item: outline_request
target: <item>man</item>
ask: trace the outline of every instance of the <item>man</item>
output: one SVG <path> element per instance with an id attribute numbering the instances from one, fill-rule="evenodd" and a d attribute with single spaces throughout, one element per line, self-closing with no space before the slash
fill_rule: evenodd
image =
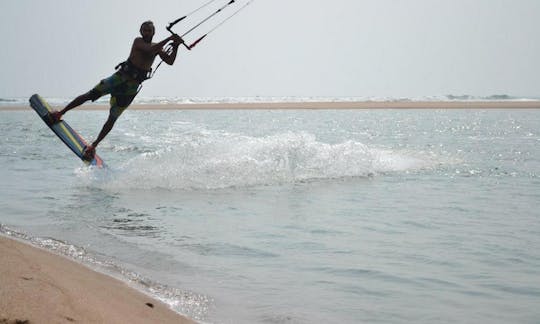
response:
<path id="1" fill-rule="evenodd" d="M 101 82 L 88 92 L 77 97 L 62 110 L 52 112 L 50 116 L 53 122 L 59 122 L 65 113 L 89 100 L 94 101 L 106 94 L 111 94 L 109 116 L 97 138 L 93 143 L 86 146 L 83 152 L 83 158 L 86 160 L 92 160 L 95 154 L 95 150 L 98 145 L 110 131 L 118 118 L 122 113 L 131 103 L 137 94 L 143 81 L 149 78 L 152 65 L 157 55 L 165 62 L 170 65 L 174 63 L 179 45 L 183 44 L 183 40 L 177 35 L 173 35 L 165 39 L 158 43 L 152 43 L 152 39 L 155 33 L 155 29 L 152 21 L 145 21 L 140 28 L 140 33 L 142 37 L 138 37 L 134 40 L 128 60 L 120 64 L 116 67 L 117 71 L 109 77 L 100 81 Z M 169 54 L 164 50 L 164 46 L 172 40 L 172 50 Z"/>

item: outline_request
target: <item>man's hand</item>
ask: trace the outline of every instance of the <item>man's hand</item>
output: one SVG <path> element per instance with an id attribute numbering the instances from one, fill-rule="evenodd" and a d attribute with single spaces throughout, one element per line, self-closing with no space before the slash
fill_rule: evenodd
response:
<path id="1" fill-rule="evenodd" d="M 53 112 L 49 112 L 47 117 L 48 119 L 48 123 L 53 124 L 59 123 L 62 119 L 63 112 L 59 111 L 51 111 Z"/>
<path id="2" fill-rule="evenodd" d="M 175 45 L 180 45 L 184 43 L 184 41 L 179 35 L 175 34 L 173 34 L 172 37 L 173 43 L 177 44 Z"/>

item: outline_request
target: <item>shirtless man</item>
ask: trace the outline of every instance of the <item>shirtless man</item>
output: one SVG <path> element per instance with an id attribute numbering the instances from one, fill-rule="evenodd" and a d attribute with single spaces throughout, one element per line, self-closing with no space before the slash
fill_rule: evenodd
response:
<path id="1" fill-rule="evenodd" d="M 118 65 L 115 73 L 109 77 L 100 81 L 101 82 L 88 92 L 77 97 L 62 110 L 52 112 L 50 117 L 55 122 L 59 122 L 64 114 L 68 111 L 90 100 L 94 101 L 106 94 L 111 94 L 109 116 L 97 138 L 93 143 L 86 146 L 83 152 L 83 158 L 90 161 L 94 158 L 96 147 L 110 131 L 118 118 L 122 113 L 131 103 L 137 94 L 141 83 L 149 77 L 152 65 L 157 55 L 165 62 L 170 65 L 174 63 L 179 45 L 183 44 L 183 40 L 177 35 L 173 35 L 165 39 L 158 43 L 152 43 L 152 39 L 155 33 L 155 29 L 152 21 L 145 21 L 140 28 L 140 33 L 142 37 L 138 37 L 134 40 L 128 60 Z M 172 52 L 169 54 L 162 48 L 172 40 Z"/>

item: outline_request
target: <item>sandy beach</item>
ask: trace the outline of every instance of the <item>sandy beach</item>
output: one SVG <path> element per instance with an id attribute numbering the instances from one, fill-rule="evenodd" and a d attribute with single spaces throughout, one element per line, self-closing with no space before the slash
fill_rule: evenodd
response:
<path id="1" fill-rule="evenodd" d="M 194 322 L 175 313 L 164 304 L 151 298 L 120 281 L 106 275 L 93 271 L 82 265 L 52 253 L 0 235 L 0 323 L 140 323 L 192 323 Z"/>
<path id="2" fill-rule="evenodd" d="M 310 110 L 333 109 L 540 109 L 540 101 L 356 101 L 341 101 L 337 102 L 275 102 L 263 103 L 259 102 L 255 103 L 200 103 L 178 104 L 133 104 L 128 108 L 132 110 L 201 110 L 254 109 L 301 109 Z M 96 110 L 110 109 L 108 105 L 86 104 L 77 109 Z M 25 106 L 9 105 L 4 106 L 0 106 L 0 111 L 6 111 L 19 110 Z M 61 108 L 63 107 L 53 106 L 55 108 Z"/>

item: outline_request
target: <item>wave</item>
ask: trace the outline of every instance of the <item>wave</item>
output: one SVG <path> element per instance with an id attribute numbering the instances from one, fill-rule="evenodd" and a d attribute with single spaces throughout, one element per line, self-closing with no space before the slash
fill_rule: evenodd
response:
<path id="1" fill-rule="evenodd" d="M 540 100 L 540 97 L 531 96 L 529 97 L 519 97 L 506 94 L 498 94 L 486 96 L 477 96 L 464 94 L 460 95 L 449 94 L 441 96 L 405 97 L 363 97 L 359 96 L 339 97 L 329 97 L 311 96 L 307 97 L 287 96 L 279 96 L 271 97 L 259 96 L 237 97 L 166 97 L 162 96 L 150 97 L 139 96 L 135 98 L 134 103 L 143 105 L 147 104 L 158 105 L 176 104 L 239 103 L 264 103 L 305 102 L 391 102 L 456 101 L 529 101 Z M 28 105 L 28 98 L 0 98 L 0 105 Z M 69 98 L 47 97 L 46 101 L 53 105 L 66 105 L 71 99 Z M 109 102 L 109 97 L 105 96 L 88 105 L 107 105 Z"/>
<path id="2" fill-rule="evenodd" d="M 139 154 L 98 181 L 100 186 L 111 189 L 215 189 L 306 182 L 310 181 L 360 177 L 370 177 L 382 173 L 415 170 L 427 167 L 431 164 L 429 160 L 387 150 L 376 149 L 352 140 L 334 144 L 319 142 L 313 134 L 289 132 L 260 138 L 231 134 L 208 133 L 203 136 L 188 137 L 175 141 L 169 139 L 165 141 L 173 144 L 151 152 Z"/>
<path id="3" fill-rule="evenodd" d="M 13 97 L 9 98 L 0 98 L 0 106 L 29 106 L 29 98 L 27 97 Z M 48 97 L 44 99 L 50 104 L 55 106 L 60 105 L 64 105 L 68 103 L 71 99 L 52 97 Z"/>
<path id="4" fill-rule="evenodd" d="M 410 97 L 363 97 L 359 96 L 337 97 L 328 97 L 312 96 L 308 97 L 286 96 L 266 97 L 262 96 L 248 97 L 193 97 L 189 98 L 177 97 L 140 97 L 135 99 L 135 104 L 172 104 L 225 103 L 258 103 L 309 102 L 400 102 L 451 101 L 526 101 L 539 100 L 540 97 L 519 97 L 506 94 L 498 94 L 486 96 L 462 95 L 458 95 L 448 94 L 450 95 L 434 96 Z"/>
<path id="5" fill-rule="evenodd" d="M 0 105 L 19 105 L 26 104 L 28 103 L 28 99 L 25 98 L 24 100 L 21 98 L 0 98 Z"/>
<path id="6" fill-rule="evenodd" d="M 537 98 L 531 97 L 518 97 L 505 94 L 498 94 L 486 96 L 459 95 L 450 95 L 445 96 L 447 100 L 454 101 L 498 101 L 531 100 L 537 100 Z"/>

